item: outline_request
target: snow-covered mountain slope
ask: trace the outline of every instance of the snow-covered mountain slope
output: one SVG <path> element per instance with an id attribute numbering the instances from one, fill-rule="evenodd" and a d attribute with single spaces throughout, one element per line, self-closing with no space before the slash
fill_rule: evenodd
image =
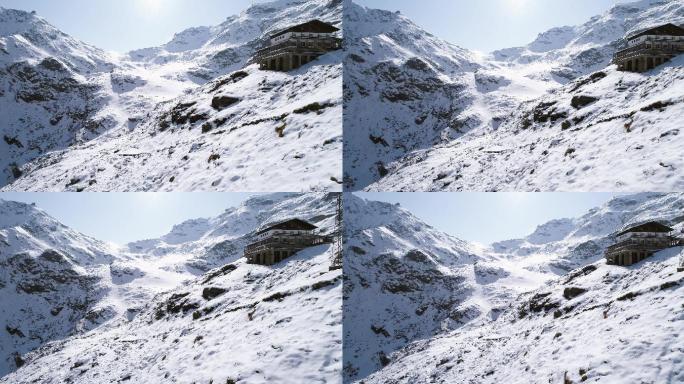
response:
<path id="1" fill-rule="evenodd" d="M 474 97 L 463 75 L 480 67 L 478 60 L 474 54 L 436 38 L 421 29 L 404 16 L 392 12 L 365 8 L 346 0 L 344 9 L 345 57 L 344 123 L 345 127 L 345 183 L 350 190 L 366 186 L 377 178 L 386 174 L 385 165 L 409 152 L 432 147 L 440 142 L 452 140 L 459 135 L 455 126 L 467 124 L 466 119 L 458 120 L 461 113 L 474 102 Z"/>
<path id="2" fill-rule="evenodd" d="M 341 383 L 342 351 L 341 270 L 329 271 L 330 261 L 329 246 L 319 246 L 301 252 L 294 257 L 272 267 L 248 265 L 241 261 L 227 265 L 172 291 L 157 297 L 131 321 L 101 332 L 95 331 L 48 345 L 26 357 L 25 367 L 1 379 L 1 383 L 28 383 L 37 381 L 45 383 L 80 383 L 130 381 L 135 382 L 297 383 L 308 382 Z"/>
<path id="3" fill-rule="evenodd" d="M 584 382 L 616 383 L 633 382 L 656 383 L 675 383 L 684 381 L 684 336 L 680 330 L 684 324 L 684 273 L 675 271 L 681 247 L 658 252 L 655 256 L 630 267 L 610 266 L 602 262 L 587 265 L 535 291 L 521 295 L 499 319 L 488 325 L 417 342 L 392 357 L 394 363 L 365 379 L 364 383 L 424 383 L 431 382 L 488 383 L 573 383 Z"/>
<path id="4" fill-rule="evenodd" d="M 364 200 L 349 194 L 345 202 L 345 213 L 344 362 L 345 381 L 359 380 L 390 363 L 389 355 L 413 341 L 428 338 L 443 332 L 487 322 L 493 318 L 518 294 L 537 287 L 550 277 L 546 273 L 522 269 L 505 259 L 490 255 L 485 249 L 442 233 L 421 221 L 404 209 L 390 204 Z"/>
<path id="5" fill-rule="evenodd" d="M 342 114 L 342 70 L 338 53 L 332 53 L 291 73 L 261 71 L 254 65 L 217 79 L 183 96 L 160 104 L 136 123 L 133 129 L 123 128 L 103 138 L 45 156 L 23 167 L 26 175 L 8 186 L 6 190 L 54 190 L 55 186 L 65 191 L 102 191 L 121 190 L 191 191 L 214 190 L 218 191 L 341 190 Z"/>
<path id="6" fill-rule="evenodd" d="M 245 264 L 241 253 L 257 228 L 286 218 L 301 217 L 319 226 L 321 233 L 330 233 L 333 229 L 337 195 L 333 193 L 312 194 L 273 194 L 253 197 L 213 218 L 189 220 L 176 226 L 161 238 L 135 242 L 122 247 L 112 247 L 68 229 L 40 211 L 26 204 L 2 203 L 7 229 L 1 230 L 0 247 L 0 299 L 4 304 L 0 311 L 2 367 L 0 382 L 9 383 L 40 381 L 86 383 L 124 380 L 127 374 L 135 381 L 156 382 L 166 379 L 181 382 L 237 381 L 264 382 L 341 381 L 342 354 L 341 347 L 342 287 L 341 270 L 330 271 L 331 250 L 329 245 L 310 248 L 272 267 Z M 14 238 L 23 231 L 31 231 L 36 239 Z M 39 213 L 31 220 L 23 219 L 26 211 Z M 102 256 L 86 258 L 91 253 Z"/>
<path id="7" fill-rule="evenodd" d="M 614 242 L 614 234 L 621 229 L 650 221 L 659 221 L 672 227 L 680 234 L 684 228 L 684 193 L 643 193 L 617 197 L 602 206 L 593 209 L 581 217 L 555 220 L 538 226 L 535 232 L 525 238 L 498 242 L 491 245 L 491 251 L 507 258 L 526 269 L 547 271 L 560 275 L 602 259 L 606 247 Z"/>
<path id="8" fill-rule="evenodd" d="M 21 165 L 47 152 L 62 149 L 80 142 L 93 139 L 111 127 L 111 122 L 97 116 L 96 112 L 108 102 L 101 86 L 88 80 L 95 73 L 114 70 L 114 59 L 103 51 L 72 38 L 49 24 L 46 20 L 28 12 L 0 8 L 0 114 L 0 133 L 3 137 L 0 148 L 0 186 L 21 176 Z"/>
<path id="9" fill-rule="evenodd" d="M 92 310 L 105 293 L 99 266 L 120 258 L 115 247 L 84 235 L 60 223 L 40 209 L 26 204 L 0 200 L 0 303 L 0 377 L 23 364 L 22 355 L 51 340 L 60 339 L 80 330 L 87 329 L 107 316 Z"/>
<path id="10" fill-rule="evenodd" d="M 567 27 L 544 33 L 530 47 L 495 52 L 491 55 L 479 55 L 442 42 L 398 14 L 366 9 L 350 2 L 345 12 L 348 54 L 345 60 L 345 139 L 345 187 L 350 190 L 452 191 L 467 190 L 493 191 L 510 190 L 615 190 L 634 191 L 648 188 L 678 190 L 683 181 L 674 171 L 681 165 L 676 153 L 681 151 L 674 122 L 681 116 L 681 58 L 645 74 L 618 73 L 613 66 L 606 67 L 612 54 L 624 44 L 624 35 L 661 23 L 684 23 L 684 2 L 673 1 L 646 1 L 619 5 L 579 27 Z M 626 151 L 638 161 L 619 163 L 615 155 Z M 376 28 L 364 28 L 369 22 L 377 19 Z M 587 147 L 584 154 L 577 148 L 563 144 Z M 445 61 L 445 57 L 459 57 L 461 61 Z M 368 33 L 353 35 L 350 30 L 362 30 Z M 542 126 L 555 129 L 527 129 Z"/>
<path id="11" fill-rule="evenodd" d="M 672 225 L 678 233 L 684 233 L 684 194 L 644 193 L 618 197 L 578 218 L 554 220 L 541 225 L 530 235 L 523 239 L 501 241 L 488 247 L 476 246 L 446 235 L 423 223 L 405 210 L 391 204 L 367 201 L 356 197 L 346 200 L 345 286 L 344 290 L 345 328 L 345 350 L 344 373 L 346 382 L 368 382 L 367 377 L 372 374 L 370 382 L 427 382 L 398 374 L 413 372 L 401 359 L 410 359 L 416 345 L 424 345 L 423 340 L 438 340 L 451 332 L 470 334 L 481 328 L 501 322 L 500 317 L 519 297 L 544 286 L 553 286 L 558 278 L 579 275 L 582 269 L 604 264 L 603 257 L 605 248 L 614 242 L 613 235 L 622 228 L 654 219 Z"/>
<path id="12" fill-rule="evenodd" d="M 0 62 L 3 66 L 20 61 L 31 61 L 35 63 L 45 59 L 59 57 L 62 64 L 72 71 L 83 74 L 112 69 L 112 59 L 109 54 L 97 48 L 73 38 L 53 26 L 45 19 L 32 13 L 0 7 Z"/>
<path id="13" fill-rule="evenodd" d="M 279 193 L 251 197 L 238 207 L 230 208 L 216 217 L 191 220 L 177 225 L 167 234 L 158 239 L 141 240 L 126 245 L 127 252 L 134 254 L 147 255 L 152 259 L 158 258 L 170 260 L 174 263 L 172 269 L 186 269 L 197 274 L 204 273 L 211 269 L 235 262 L 243 256 L 243 249 L 252 239 L 254 230 L 268 224 L 295 217 L 303 219 L 319 227 L 322 234 L 330 234 L 334 226 L 336 193 L 323 193 L 303 194 Z"/>
<path id="14" fill-rule="evenodd" d="M 646 74 L 619 72 L 612 67 L 581 78 L 532 101 L 524 103 L 496 130 L 486 135 L 468 140 L 455 141 L 443 147 L 415 153 L 389 166 L 390 175 L 368 189 L 377 190 L 437 190 L 537 191 L 544 190 L 573 191 L 607 190 L 635 192 L 645 190 L 679 190 L 684 184 L 682 152 L 684 143 L 680 136 L 680 117 L 684 115 L 684 57 L 680 57 Z"/>
<path id="15" fill-rule="evenodd" d="M 558 82 L 563 83 L 602 69 L 610 64 L 614 52 L 624 45 L 624 37 L 643 30 L 668 23 L 684 24 L 684 4 L 679 0 L 641 0 L 634 2 L 617 4 L 603 14 L 592 18 L 583 25 L 554 28 L 541 34 L 531 43 L 526 46 L 495 51 L 492 56 L 497 60 L 522 64 L 541 62 L 550 64 L 550 72 Z"/>
<path id="16" fill-rule="evenodd" d="M 342 13 L 341 0 L 279 0 L 253 5 L 239 15 L 230 16 L 222 23 L 216 26 L 205 26 L 190 28 L 175 34 L 171 41 L 159 47 L 146 48 L 132 51 L 126 55 L 129 60 L 153 65 L 166 65 L 170 68 L 183 69 L 176 73 L 200 84 L 217 77 L 240 69 L 248 64 L 254 52 L 267 43 L 269 34 L 296 24 L 307 22 L 314 18 L 340 26 Z"/>
<path id="17" fill-rule="evenodd" d="M 108 61 L 87 71 L 70 64 L 76 52 L 89 58 L 99 51 L 59 32 L 59 36 L 73 45 L 63 53 L 38 45 L 41 56 L 20 52 L 6 57 L 7 69 L 0 68 L 0 107 L 6 112 L 1 117 L 0 166 L 3 172 L 0 184 L 6 190 L 156 191 L 237 190 L 263 191 L 284 190 L 301 191 L 341 189 L 342 123 L 342 69 L 340 52 L 333 52 L 291 73 L 261 71 L 249 62 L 256 50 L 266 43 L 271 32 L 297 22 L 319 18 L 340 26 L 343 6 L 339 0 L 281 0 L 257 5 L 215 27 L 201 27 L 179 33 L 166 45 L 121 55 L 102 56 Z M 19 11 L 3 10 L 0 28 L 5 24 L 9 35 L 18 29 L 9 27 L 21 21 L 25 29 L 54 28 L 37 16 Z M 14 39 L 22 39 L 25 34 L 10 35 Z"/>

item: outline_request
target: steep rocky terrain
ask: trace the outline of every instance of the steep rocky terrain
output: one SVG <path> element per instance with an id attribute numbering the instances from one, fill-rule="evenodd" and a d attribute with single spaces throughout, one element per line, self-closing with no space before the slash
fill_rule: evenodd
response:
<path id="1" fill-rule="evenodd" d="M 345 14 L 349 52 L 345 60 L 345 125 L 351 134 L 345 136 L 345 184 L 349 190 L 455 191 L 464 190 L 496 191 L 509 190 L 605 190 L 636 191 L 650 188 L 676 190 L 683 182 L 677 171 L 682 165 L 677 153 L 681 151 L 676 120 L 681 114 L 681 58 L 645 74 L 619 73 L 608 63 L 614 52 L 624 45 L 624 36 L 652 26 L 669 22 L 684 24 L 684 4 L 676 0 L 663 1 L 645 0 L 616 6 L 581 26 L 558 28 L 540 35 L 537 40 L 526 47 L 502 50 L 488 55 L 475 54 L 438 40 L 400 14 L 364 8 L 350 2 Z M 626 151 L 635 161 L 628 164 L 620 161 Z M 378 28 L 367 27 L 373 21 Z"/>
<path id="2" fill-rule="evenodd" d="M 518 297 L 498 320 L 488 325 L 415 343 L 393 357 L 396 362 L 363 381 L 369 383 L 461 382 L 466 383 L 592 382 L 611 383 L 634 382 L 675 383 L 684 380 L 682 369 L 684 351 L 681 347 L 684 340 L 680 330 L 683 324 L 682 307 L 684 303 L 684 273 L 675 271 L 681 246 L 660 252 L 653 257 L 631 267 L 608 266 L 601 262 L 587 265 L 537 290 Z M 652 360 L 645 356 L 659 356 Z"/>
<path id="3" fill-rule="evenodd" d="M 391 363 L 390 354 L 412 342 L 451 330 L 485 323 L 498 316 L 500 311 L 519 293 L 537 286 L 550 277 L 545 273 L 523 269 L 486 249 L 439 232 L 400 207 L 385 203 L 364 200 L 349 194 L 345 201 L 345 222 L 344 351 L 344 373 L 347 381 L 358 380 Z"/>
<path id="4" fill-rule="evenodd" d="M 488 247 L 479 247 L 441 233 L 397 206 L 355 198 L 347 200 L 346 217 L 346 252 L 344 299 L 345 317 L 344 382 L 382 382 L 401 383 L 424 382 L 499 382 L 523 362 L 534 369 L 536 365 L 521 354 L 535 339 L 520 337 L 520 329 L 544 329 L 534 318 L 547 324 L 568 313 L 570 319 L 582 312 L 566 302 L 586 292 L 585 299 L 592 298 L 581 306 L 593 311 L 647 281 L 643 288 L 654 286 L 656 279 L 673 280 L 680 248 L 669 250 L 643 263 L 627 268 L 605 266 L 603 252 L 620 228 L 650 220 L 658 220 L 673 226 L 680 236 L 684 228 L 684 194 L 645 193 L 618 197 L 578 218 L 560 219 L 539 226 L 536 231 L 526 238 L 495 243 Z M 549 364 L 538 371 L 519 371 L 513 382 L 526 382 L 541 375 L 556 378 L 566 370 L 574 375 L 580 367 L 571 366 L 555 369 L 550 359 Z M 672 285 L 664 288 L 669 305 L 657 308 L 658 314 L 643 320 L 645 324 L 661 315 L 670 314 L 683 304 Z M 654 349 L 677 345 L 669 338 L 675 328 L 664 325 L 653 332 L 663 342 Z M 564 338 L 566 347 L 579 349 L 592 338 Z M 629 306 L 621 303 L 620 313 L 651 307 L 647 304 Z M 608 285 L 601 286 L 601 280 L 606 273 L 617 276 Z M 629 351 L 610 344 L 617 356 L 629 356 Z M 513 344 L 518 352 L 505 354 L 496 351 Z M 488 369 L 500 366 L 509 368 L 495 369 L 496 375 L 488 377 Z M 591 277 L 585 286 L 578 281 L 590 273 Z M 551 353 L 539 347 L 539 354 Z M 476 368 L 478 361 L 489 361 Z M 573 321 L 568 327 L 580 327 Z"/>
<path id="5" fill-rule="evenodd" d="M 614 199 L 602 206 L 593 209 L 581 217 L 555 220 L 539 226 L 534 233 L 523 239 L 509 240 L 492 244 L 492 251 L 504 255 L 533 270 L 546 270 L 555 274 L 564 275 L 570 271 L 602 259 L 604 249 L 615 241 L 612 236 L 618 229 L 633 224 L 656 220 L 671 226 L 681 232 L 684 221 L 684 198 L 681 194 L 657 193 L 644 193 L 633 195 L 629 195 Z"/>
<path id="6" fill-rule="evenodd" d="M 63 225 L 42 211 L 30 205 L 0 200 L 0 295 L 3 304 L 0 313 L 0 377 L 24 364 L 22 355 L 51 340 L 59 339 L 88 328 L 106 319 L 108 314 L 91 310 L 104 295 L 104 288 L 99 271 L 99 265 L 111 263 L 120 257 L 114 247 L 81 234 Z"/>
<path id="7" fill-rule="evenodd" d="M 322 234 L 333 231 L 336 197 L 333 193 L 313 194 L 278 194 L 253 197 L 213 218 L 192 220 L 179 224 L 163 237 L 135 242 L 122 247 L 109 246 L 65 227 L 36 208 L 23 204 L 2 201 L 3 212 L 15 212 L 2 231 L 0 294 L 4 305 L 0 312 L 3 366 L 0 376 L 1 383 L 81 383 L 126 381 L 147 382 L 264 382 L 341 381 L 342 351 L 341 270 L 330 271 L 331 245 L 309 248 L 272 267 L 244 264 L 242 250 L 258 227 L 293 216 L 304 218 L 319 226 Z M 18 237 L 29 230 L 33 237 Z"/>
<path id="8" fill-rule="evenodd" d="M 341 25 L 342 5 L 340 0 L 280 0 L 256 5 L 216 26 L 194 28 L 177 34 L 172 41 L 160 47 L 143 49 L 121 55 L 110 55 L 67 36 L 33 13 L 3 9 L 0 13 L 0 62 L 5 68 L 0 68 L 0 105 L 7 113 L 0 118 L 4 140 L 0 142 L 2 177 L 0 184 L 5 190 L 76 191 L 244 190 L 259 191 L 286 190 L 300 191 L 341 189 L 341 108 L 342 66 L 339 52 L 332 53 L 291 73 L 260 71 L 251 61 L 256 50 L 266 44 L 271 32 L 315 18 Z M 267 151 L 269 156 L 256 156 Z"/>

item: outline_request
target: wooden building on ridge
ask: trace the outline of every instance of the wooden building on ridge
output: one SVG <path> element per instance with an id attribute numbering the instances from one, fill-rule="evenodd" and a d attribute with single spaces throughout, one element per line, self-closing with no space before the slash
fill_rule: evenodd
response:
<path id="1" fill-rule="evenodd" d="M 620 232 L 616 236 L 617 243 L 606 249 L 605 256 L 608 265 L 613 265 L 628 266 L 634 264 L 651 256 L 658 251 L 677 246 L 682 244 L 682 241 L 671 234 L 673 229 L 656 221 L 652 221 L 631 227 Z"/>
<path id="2" fill-rule="evenodd" d="M 255 233 L 255 241 L 244 248 L 244 256 L 249 264 L 272 265 L 278 263 L 298 252 L 306 248 L 333 242 L 331 237 L 318 234 L 316 226 L 302 219 L 294 218 L 266 226 Z"/>
<path id="3" fill-rule="evenodd" d="M 290 71 L 308 63 L 328 52 L 341 49 L 343 41 L 335 35 L 339 28 L 319 20 L 312 20 L 305 23 L 299 24 L 280 31 L 272 35 L 268 46 L 258 51 L 254 60 L 260 64 L 260 69 L 265 70 Z"/>
<path id="4" fill-rule="evenodd" d="M 639 72 L 644 72 L 652 69 L 670 60 L 680 54 L 684 53 L 684 29 L 674 24 L 664 24 L 627 37 L 627 48 L 621 50 L 615 53 L 613 59 L 613 63 L 618 65 L 618 70 L 622 71 Z"/>

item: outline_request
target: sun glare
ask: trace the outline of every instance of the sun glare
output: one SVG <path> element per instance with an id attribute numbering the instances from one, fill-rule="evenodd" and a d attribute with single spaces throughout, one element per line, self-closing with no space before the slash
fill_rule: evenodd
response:
<path id="1" fill-rule="evenodd" d="M 504 0 L 506 4 L 509 9 L 510 10 L 514 12 L 520 12 L 524 10 L 529 1 L 530 0 Z"/>
<path id="2" fill-rule="evenodd" d="M 162 6 L 163 0 L 138 0 L 138 1 L 141 6 L 141 10 L 144 12 L 156 12 L 160 10 Z"/>

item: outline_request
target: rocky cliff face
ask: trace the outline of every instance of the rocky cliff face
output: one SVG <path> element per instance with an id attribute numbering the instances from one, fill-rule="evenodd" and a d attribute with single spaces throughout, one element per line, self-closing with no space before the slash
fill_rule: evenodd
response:
<path id="1" fill-rule="evenodd" d="M 330 271 L 331 255 L 330 244 L 309 248 L 272 267 L 245 264 L 241 253 L 258 227 L 287 218 L 301 217 L 319 226 L 322 233 L 333 232 L 337 196 L 332 193 L 314 194 L 277 194 L 254 197 L 212 218 L 191 220 L 178 225 L 162 238 L 135 242 L 122 247 L 110 246 L 69 229 L 36 208 L 24 204 L 1 202 L 3 228 L 0 232 L 0 296 L 6 305 L 0 315 L 1 383 L 27 383 L 37 381 L 49 383 L 132 380 L 141 382 L 174 381 L 272 381 L 297 383 L 303 380 L 339 382 L 341 367 L 342 278 L 340 270 Z"/>
<path id="2" fill-rule="evenodd" d="M 339 0 L 288 0 L 256 5 L 216 26 L 194 28 L 177 34 L 172 41 L 160 47 L 138 50 L 119 57 L 112 57 L 59 31 L 37 16 L 23 12 L 3 9 L 0 21 L 0 65 L 0 106 L 3 110 L 0 149 L 1 186 L 6 190 L 93 191 L 129 190 L 148 191 L 243 190 L 262 191 L 283 190 L 305 191 L 341 189 L 342 175 L 339 168 L 342 145 L 341 109 L 342 67 L 339 52 L 325 55 L 319 60 L 290 73 L 264 72 L 250 62 L 254 52 L 264 44 L 272 32 L 290 25 L 317 18 L 340 26 L 343 6 Z M 269 156 L 256 158 L 253 153 L 271 151 Z"/>
<path id="3" fill-rule="evenodd" d="M 549 277 L 542 272 L 527 271 L 486 249 L 439 232 L 400 207 L 385 203 L 367 201 L 357 197 L 349 197 L 345 204 L 345 232 L 344 341 L 344 369 L 345 381 L 361 380 L 373 372 L 392 363 L 392 353 L 403 348 L 413 342 L 456 329 L 465 328 L 488 322 L 497 317 L 510 300 L 529 286 L 536 286 Z"/>
<path id="4" fill-rule="evenodd" d="M 111 314 L 93 309 L 95 305 L 104 295 L 106 290 L 98 271 L 101 265 L 112 262 L 118 258 L 115 248 L 79 233 L 63 225 L 42 211 L 30 205 L 0 200 L 0 296 L 4 305 L 0 316 L 0 377 L 22 366 L 25 362 L 22 357 L 28 352 L 44 344 L 88 329 L 108 319 Z"/>
<path id="5" fill-rule="evenodd" d="M 619 73 L 608 64 L 613 53 L 624 44 L 625 35 L 662 23 L 684 23 L 684 6 L 679 1 L 642 1 L 618 6 L 580 26 L 556 28 L 540 35 L 536 41 L 525 47 L 497 51 L 490 55 L 478 55 L 438 40 L 400 15 L 367 9 L 351 3 L 347 11 L 348 28 L 368 32 L 355 35 L 349 33 L 345 88 L 345 123 L 351 133 L 346 146 L 345 180 L 349 189 L 416 191 L 505 190 L 622 190 L 635 192 L 635 185 L 668 185 L 668 190 L 676 190 L 683 180 L 674 172 L 680 165 L 675 153 L 680 151 L 673 119 L 681 114 L 681 59 L 644 74 Z M 627 151 L 637 161 L 629 166 L 617 163 L 614 153 Z M 363 28 L 374 19 L 380 19 L 376 28 Z"/>
<path id="6" fill-rule="evenodd" d="M 611 237 L 621 228 L 656 219 L 674 227 L 678 234 L 684 229 L 683 194 L 646 193 L 618 197 L 578 218 L 560 219 L 543 224 L 524 239 L 501 241 L 486 247 L 479 247 L 441 233 L 397 206 L 355 198 L 346 200 L 346 253 L 344 298 L 345 318 L 345 350 L 344 373 L 346 382 L 422 382 L 434 379 L 469 382 L 499 382 L 508 374 L 515 383 L 542 376 L 555 380 L 563 374 L 556 360 L 536 361 L 521 352 L 540 339 L 529 335 L 545 334 L 557 326 L 563 335 L 601 312 L 597 308 L 610 309 L 612 300 L 621 305 L 614 313 L 620 320 L 653 305 L 661 293 L 667 296 L 668 304 L 659 315 L 671 316 L 682 303 L 676 289 L 680 283 L 675 275 L 679 249 L 668 250 L 641 264 L 628 268 L 606 266 L 603 257 L 604 249 L 615 240 Z M 594 362 L 582 368 L 579 359 L 565 368 L 571 377 L 578 377 L 579 368 L 599 374 L 597 363 L 603 352 L 587 352 Z M 652 297 L 639 305 L 616 298 L 642 288 Z M 566 348 L 579 349 L 592 338 L 572 331 L 573 337 L 564 338 Z M 671 346 L 672 327 L 663 326 L 654 331 L 663 342 L 658 348 Z M 628 356 L 630 351 L 608 343 L 619 356 Z M 676 281 L 660 291 L 656 281 Z M 534 346 L 535 354 L 543 356 L 547 347 Z M 517 364 L 523 364 L 519 374 L 511 375 Z M 620 367 L 630 373 L 640 377 L 637 371 Z M 557 342 L 557 337 L 549 339 L 549 345 Z"/>
<path id="7" fill-rule="evenodd" d="M 394 363 L 365 379 L 366 383 L 402 383 L 435 381 L 473 383 L 525 383 L 536 380 L 556 382 L 612 382 L 633 381 L 677 382 L 682 380 L 682 336 L 678 330 L 683 320 L 681 311 L 684 274 L 676 272 L 677 255 L 682 250 L 678 247 L 663 251 L 637 265 L 628 268 L 606 265 L 601 261 L 573 271 L 541 288 L 518 297 L 498 320 L 487 325 L 462 332 L 458 331 L 415 343 L 393 356 Z M 661 354 L 657 364 L 642 357 L 651 354 Z"/>

